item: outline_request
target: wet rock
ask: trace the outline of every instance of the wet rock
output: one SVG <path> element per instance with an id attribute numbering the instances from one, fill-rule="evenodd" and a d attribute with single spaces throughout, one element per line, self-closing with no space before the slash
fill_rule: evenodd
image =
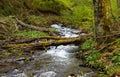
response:
<path id="1" fill-rule="evenodd" d="M 20 73 L 12 76 L 10 77 L 29 77 L 24 73 Z"/>
<path id="2" fill-rule="evenodd" d="M 71 74 L 67 77 L 77 77 L 75 74 Z"/>
<path id="3" fill-rule="evenodd" d="M 15 70 L 11 73 L 18 73 L 20 71 L 17 69 L 13 69 Z"/>
<path id="4" fill-rule="evenodd" d="M 0 77 L 29 77 L 24 73 L 18 73 L 18 74 L 6 75 Z"/>
<path id="5" fill-rule="evenodd" d="M 78 37 L 80 32 L 80 30 L 71 29 L 71 28 L 62 27 L 61 25 L 54 24 L 52 25 L 51 26 L 51 27 L 59 30 L 60 31 L 59 34 L 60 36 L 69 37 L 67 38 L 72 37 Z"/>
<path id="6" fill-rule="evenodd" d="M 54 24 L 50 26 L 53 28 L 60 29 L 62 27 L 60 25 Z"/>
<path id="7" fill-rule="evenodd" d="M 100 77 L 98 74 L 93 72 L 88 72 L 90 73 L 86 73 L 83 75 L 79 77 Z"/>
<path id="8" fill-rule="evenodd" d="M 47 71 L 49 72 L 45 72 L 38 75 L 33 76 L 35 77 L 55 77 L 57 74 L 53 71 Z"/>

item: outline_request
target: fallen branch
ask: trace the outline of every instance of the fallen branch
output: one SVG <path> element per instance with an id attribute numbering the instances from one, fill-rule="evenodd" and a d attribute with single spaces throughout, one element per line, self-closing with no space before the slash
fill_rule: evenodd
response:
<path id="1" fill-rule="evenodd" d="M 119 41 L 113 41 L 113 42 L 106 44 L 108 45 L 103 45 L 103 47 L 102 47 L 97 51 L 101 51 L 105 49 L 106 48 L 107 48 L 112 45 L 118 42 Z"/>
<path id="2" fill-rule="evenodd" d="M 105 36 L 98 36 L 98 37 L 94 37 L 94 38 L 101 39 L 101 38 L 109 38 L 109 37 L 114 37 L 117 36 L 117 37 L 120 37 L 120 33 L 119 32 L 116 32 L 116 33 L 111 33 L 110 35 L 105 35 Z M 93 37 L 93 36 L 92 37 Z"/>
<path id="3" fill-rule="evenodd" d="M 5 25 L 10 26 L 9 24 L 4 21 L 0 21 L 0 25 L 1 24 Z"/>

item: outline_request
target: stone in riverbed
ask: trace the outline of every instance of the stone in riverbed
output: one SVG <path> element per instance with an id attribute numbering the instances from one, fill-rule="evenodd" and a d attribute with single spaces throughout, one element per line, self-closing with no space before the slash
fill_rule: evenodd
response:
<path id="1" fill-rule="evenodd" d="M 13 75 L 13 77 L 29 77 L 24 73 L 19 73 L 21 74 Z"/>
<path id="2" fill-rule="evenodd" d="M 58 74 L 53 71 L 47 71 L 49 72 L 45 72 L 34 76 L 35 77 L 54 77 Z"/>
<path id="3" fill-rule="evenodd" d="M 19 73 L 14 75 L 10 75 L 0 76 L 3 77 L 29 77 L 24 73 Z"/>

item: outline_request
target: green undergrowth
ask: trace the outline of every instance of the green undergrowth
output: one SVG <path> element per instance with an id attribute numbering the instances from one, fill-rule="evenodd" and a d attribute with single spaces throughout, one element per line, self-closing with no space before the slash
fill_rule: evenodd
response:
<path id="1" fill-rule="evenodd" d="M 35 37 L 48 36 L 48 33 L 44 32 L 34 31 L 22 31 L 24 32 L 19 32 L 13 35 L 13 36 L 24 37 L 24 36 L 27 37 L 34 37 L 35 39 Z"/>
<path id="2" fill-rule="evenodd" d="M 118 9 L 117 0 L 110 0 L 111 2 L 110 3 L 111 7 L 110 8 L 112 13 L 110 13 L 111 18 L 112 16 L 112 15 L 116 18 L 118 18 L 119 14 Z"/>
<path id="3" fill-rule="evenodd" d="M 1 23 L 2 22 L 6 24 L 0 24 L 1 26 L 0 27 L 0 31 L 3 32 L 5 37 L 8 36 L 17 31 L 17 26 L 15 26 L 16 21 L 10 17 L 6 16 L 1 16 L 0 19 Z"/>
<path id="4" fill-rule="evenodd" d="M 70 10 L 71 3 L 70 0 L 27 0 L 26 2 L 28 5 L 28 7 L 39 10 L 45 12 L 52 12 L 57 14 L 61 14 L 62 11 L 67 9 Z M 28 4 L 32 3 L 31 4 L 31 5 Z"/>
<path id="5" fill-rule="evenodd" d="M 47 19 L 43 16 L 39 16 L 31 15 L 27 17 L 27 22 L 36 26 L 47 26 L 48 24 L 47 23 Z"/>
<path id="6" fill-rule="evenodd" d="M 93 40 L 95 39 L 89 39 L 84 42 L 81 46 L 82 53 L 81 54 L 81 50 L 78 55 L 79 56 L 85 59 L 85 61 L 86 65 L 91 67 L 94 68 L 98 69 L 100 72 L 101 70 L 100 74 L 101 76 L 99 77 L 105 77 L 103 76 L 107 75 L 107 77 L 110 77 L 115 74 L 119 72 L 120 74 L 119 70 L 120 72 L 120 51 L 119 53 L 120 45 L 119 47 L 120 43 L 120 39 L 118 38 L 117 37 L 114 41 L 116 42 L 113 44 L 111 42 L 111 45 L 108 45 L 110 46 L 102 50 L 99 50 L 106 45 L 107 45 L 107 43 L 105 44 L 97 45 L 99 44 L 95 41 Z"/>
<path id="7" fill-rule="evenodd" d="M 72 11 L 72 12 L 68 10 L 66 10 L 63 12 L 63 16 L 60 17 L 62 17 L 64 21 L 66 21 L 73 25 L 77 28 L 84 27 L 90 27 L 91 24 L 92 26 L 93 20 L 93 15 L 94 17 L 93 12 L 93 6 L 90 5 L 92 5 L 92 1 L 90 0 L 88 1 L 84 0 L 86 1 L 78 0 L 80 1 L 77 0 L 73 0 L 75 1 L 71 1 L 73 2 Z"/>

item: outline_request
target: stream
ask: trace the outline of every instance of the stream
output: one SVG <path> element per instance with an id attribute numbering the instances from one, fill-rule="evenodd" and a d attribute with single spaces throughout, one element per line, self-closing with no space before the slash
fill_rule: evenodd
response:
<path id="1" fill-rule="evenodd" d="M 79 46 L 77 46 L 73 44 L 70 44 L 68 45 L 51 46 L 47 49 L 49 50 L 44 50 L 42 54 L 41 54 L 38 50 L 36 54 L 32 55 L 33 60 L 32 60 L 28 63 L 19 68 L 14 69 L 10 71 L 7 73 L 2 74 L 1 77 L 99 77 L 99 76 L 96 71 L 87 67 L 78 66 L 83 64 L 82 60 L 76 58 L 75 55 L 79 50 Z M 59 24 L 55 24 L 51 25 L 51 27 L 57 29 L 59 31 L 58 36 L 65 37 L 76 37 L 80 36 L 85 35 L 85 33 L 79 34 L 80 32 L 80 30 L 73 29 L 65 27 L 64 28 L 61 24 L 57 25 Z M 22 64 L 25 62 L 21 61 L 18 63 Z"/>

